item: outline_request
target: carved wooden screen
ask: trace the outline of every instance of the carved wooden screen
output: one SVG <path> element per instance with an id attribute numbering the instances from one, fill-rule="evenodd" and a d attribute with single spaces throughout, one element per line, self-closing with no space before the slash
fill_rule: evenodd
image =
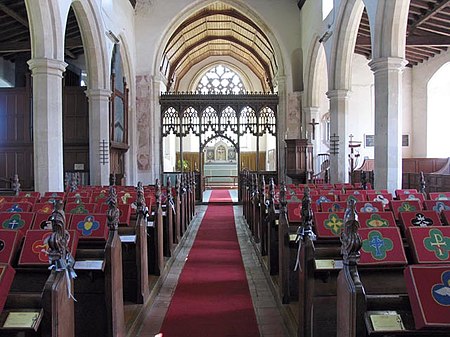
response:
<path id="1" fill-rule="evenodd" d="M 261 136 L 268 134 L 277 137 L 277 114 L 278 96 L 274 94 L 233 94 L 229 95 L 217 94 L 207 94 L 187 93 L 183 94 L 173 93 L 166 93 L 161 95 L 160 100 L 162 116 L 162 138 L 174 135 L 182 142 L 183 137 L 194 135 L 198 137 L 200 141 L 199 156 L 210 141 L 218 137 L 228 140 L 235 148 L 239 156 L 240 146 L 240 137 L 247 133 L 257 137 L 257 145 Z M 181 148 L 181 158 L 183 158 L 182 152 Z"/>

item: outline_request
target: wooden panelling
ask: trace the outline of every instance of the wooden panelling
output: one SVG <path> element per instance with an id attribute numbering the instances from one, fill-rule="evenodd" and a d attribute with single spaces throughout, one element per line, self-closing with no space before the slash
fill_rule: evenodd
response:
<path id="1" fill-rule="evenodd" d="M 242 152 L 239 154 L 239 158 L 241 165 L 241 169 L 247 169 L 251 171 L 257 171 L 256 164 L 256 152 Z M 263 171 L 266 170 L 266 153 L 264 152 L 259 152 L 259 171 Z"/>
<path id="2" fill-rule="evenodd" d="M 89 171 L 89 112 L 88 101 L 85 93 L 86 87 L 64 87 L 63 92 L 63 112 L 64 116 L 63 121 L 64 153 L 64 171 L 71 171 L 75 170 L 74 164 L 83 164 L 85 171 Z"/>
<path id="3" fill-rule="evenodd" d="M 448 158 L 403 158 L 402 163 L 402 173 L 420 173 L 421 171 L 425 173 L 430 173 L 435 172 L 442 168 L 447 162 Z"/>
<path id="4" fill-rule="evenodd" d="M 0 143 L 7 144 L 21 144 L 31 142 L 32 138 L 32 120 L 31 111 L 30 88 L 2 88 L 0 91 L 0 122 Z"/>
<path id="5" fill-rule="evenodd" d="M 429 174 L 425 173 L 424 175 L 426 184 L 426 192 L 437 192 L 450 191 L 450 175 L 436 174 Z M 402 188 L 407 189 L 414 188 L 419 189 L 420 185 L 420 173 L 403 173 L 402 178 Z"/>
<path id="6" fill-rule="evenodd" d="M 88 144 L 89 140 L 89 114 L 88 101 L 85 93 L 86 87 L 64 87 L 63 103 L 64 121 L 63 120 L 64 130 L 64 144 L 73 144 L 75 143 Z"/>
<path id="7" fill-rule="evenodd" d="M 0 178 L 5 179 L 12 178 L 15 173 L 18 173 L 22 189 L 32 189 L 34 184 L 33 179 L 33 155 L 32 132 L 32 122 L 30 94 L 30 88 L 2 88 L 0 91 Z M 0 187 L 6 187 L 5 184 Z"/>
<path id="8" fill-rule="evenodd" d="M 34 168 L 33 163 L 33 147 L 31 143 L 27 145 L 19 146 L 2 146 L 0 153 L 0 178 L 12 178 L 16 172 L 19 177 L 22 189 L 27 190 L 34 189 L 33 172 Z M 0 187 L 7 187 L 5 184 Z"/>

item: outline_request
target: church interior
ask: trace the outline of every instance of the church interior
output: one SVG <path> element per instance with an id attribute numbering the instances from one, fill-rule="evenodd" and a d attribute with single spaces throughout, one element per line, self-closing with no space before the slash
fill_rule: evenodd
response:
<path id="1" fill-rule="evenodd" d="M 127 337 L 254 336 L 279 337 L 450 336 L 450 143 L 445 135 L 450 124 L 450 0 L 15 0 L 0 0 L 0 175 L 0 337 Z"/>

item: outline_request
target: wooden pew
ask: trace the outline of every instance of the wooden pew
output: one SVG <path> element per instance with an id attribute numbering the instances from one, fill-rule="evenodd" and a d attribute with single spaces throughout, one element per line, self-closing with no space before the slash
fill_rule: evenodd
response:
<path id="1" fill-rule="evenodd" d="M 288 219 L 287 212 L 286 187 L 284 183 L 282 183 L 280 191 L 280 209 L 278 230 L 279 254 L 279 286 L 280 296 L 283 304 L 287 304 L 293 301 L 298 301 L 298 273 L 296 269 L 297 253 L 297 244 L 295 243 L 297 235 L 298 226 L 290 226 Z"/>
<path id="2" fill-rule="evenodd" d="M 136 213 L 136 219 L 131 221 L 131 226 L 120 226 L 118 230 L 122 245 L 123 282 L 124 287 L 123 291 L 124 295 L 124 301 L 142 304 L 146 301 L 149 295 L 148 276 L 148 270 L 147 229 L 147 222 L 148 210 L 145 202 L 143 184 L 139 182 L 137 188 Z"/>
<path id="3" fill-rule="evenodd" d="M 73 261 L 69 251 L 68 240 L 69 235 L 65 228 L 65 216 L 62 210 L 62 204 L 58 204 L 50 217 L 53 229 L 48 242 L 48 254 L 51 267 L 50 273 L 46 265 L 40 268 L 15 266 L 15 274 L 4 309 L 0 316 L 0 335 L 5 337 L 14 336 L 66 336 L 71 337 L 75 336 L 74 321 L 74 306 L 73 299 L 70 295 L 73 289 L 72 278 L 71 280 Z M 11 324 L 13 315 L 22 315 L 27 313 L 34 316 L 33 320 L 22 320 L 21 324 Z M 18 260 L 15 256 L 14 263 Z"/>
<path id="4" fill-rule="evenodd" d="M 396 267 L 388 267 L 384 266 L 367 268 L 360 265 L 364 258 L 363 252 L 366 240 L 358 234 L 363 230 L 358 230 L 360 224 L 353 209 L 348 215 L 342 237 L 343 268 L 338 277 L 337 310 L 337 325 L 338 337 L 393 336 L 449 336 L 448 327 L 440 327 L 436 324 L 433 328 L 416 329 L 410 299 L 407 292 L 405 279 L 410 266 Z M 417 289 L 421 288 L 421 284 L 416 284 Z M 420 230 L 427 228 L 413 228 Z M 406 250 L 412 247 L 405 246 Z M 401 242 L 397 247 L 403 246 Z M 447 270 L 450 267 L 447 263 Z"/>
<path id="5" fill-rule="evenodd" d="M 106 243 L 100 242 L 80 242 L 77 252 L 77 261 L 74 266 L 78 276 L 75 285 L 75 296 L 77 300 L 75 307 L 76 336 L 81 336 L 85 337 L 94 336 L 120 337 L 125 335 L 122 270 L 122 246 L 118 233 L 119 212 L 117 208 L 117 194 L 114 186 L 110 186 L 108 202 L 109 206 L 107 215 L 109 231 Z"/>
<path id="6" fill-rule="evenodd" d="M 148 233 L 147 237 L 148 253 L 148 267 L 149 273 L 158 276 L 163 272 L 165 261 L 163 250 L 163 242 L 164 238 L 163 229 L 163 214 L 161 200 L 161 187 L 158 179 L 157 178 L 155 187 L 156 187 L 155 193 L 156 197 L 156 201 L 155 206 L 152 210 L 152 215 L 147 228 Z"/>
<path id="7" fill-rule="evenodd" d="M 275 200 L 275 187 L 273 178 L 271 178 L 269 185 L 269 197 L 267 207 L 267 211 L 265 220 L 265 225 L 267 229 L 267 239 L 268 246 L 267 250 L 268 256 L 268 267 L 270 275 L 277 275 L 279 271 L 279 249 L 278 224 L 279 210 L 276 209 Z"/>
<path id="8" fill-rule="evenodd" d="M 338 238 L 331 238 L 323 239 L 317 236 L 317 224 L 313 223 L 313 213 L 309 188 L 305 188 L 302 203 L 302 225 L 299 231 L 299 241 L 298 264 L 299 268 L 298 283 L 299 292 L 298 309 L 298 336 L 336 336 L 336 280 L 341 263 L 340 248 Z"/>

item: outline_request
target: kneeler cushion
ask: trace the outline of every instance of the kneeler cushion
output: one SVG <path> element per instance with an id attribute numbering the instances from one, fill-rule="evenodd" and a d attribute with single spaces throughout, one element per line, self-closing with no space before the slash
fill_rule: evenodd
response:
<path id="1" fill-rule="evenodd" d="M 395 219 L 398 220 L 399 218 L 399 213 L 402 212 L 409 212 L 420 211 L 422 210 L 422 206 L 420 201 L 416 200 L 392 200 L 391 203 L 391 208 L 394 214 Z"/>
<path id="2" fill-rule="evenodd" d="M 358 201 L 355 206 L 356 210 L 359 214 L 364 213 L 382 212 L 384 211 L 384 207 L 381 201 Z"/>
<path id="3" fill-rule="evenodd" d="M 414 318 L 416 329 L 436 327 L 445 327 L 450 328 L 450 264 L 444 265 L 409 265 L 404 272 L 405 281 Z"/>
<path id="4" fill-rule="evenodd" d="M 67 203 L 65 207 L 65 211 L 68 215 L 68 213 L 73 214 L 86 214 L 93 213 L 95 208 L 96 204 L 92 203 Z"/>
<path id="5" fill-rule="evenodd" d="M 48 247 L 48 240 L 53 231 L 50 230 L 28 230 L 26 233 L 18 264 L 20 266 L 48 266 L 49 262 L 47 253 Z M 73 257 L 75 258 L 76 249 L 78 244 L 78 232 L 69 229 L 70 240 L 69 238 L 69 249 Z"/>
<path id="6" fill-rule="evenodd" d="M 11 264 L 15 256 L 22 240 L 23 236 L 21 232 L 12 230 L 0 230 L 0 263 Z"/>
<path id="7" fill-rule="evenodd" d="M 416 193 L 404 194 L 400 194 L 398 197 L 399 200 L 418 200 L 421 202 L 423 202 L 425 200 L 424 195 L 418 192 Z"/>
<path id="8" fill-rule="evenodd" d="M 414 259 L 416 263 L 450 263 L 450 227 L 446 226 L 435 226 L 431 227 L 408 227 L 407 236 L 409 243 L 413 248 Z"/>
<path id="9" fill-rule="evenodd" d="M 358 217 L 361 228 L 370 228 L 391 227 L 396 227 L 396 223 L 392 212 L 374 212 L 372 213 L 358 213 Z"/>
<path id="10" fill-rule="evenodd" d="M 4 306 L 11 286 L 14 278 L 15 272 L 15 271 L 10 265 L 6 264 L 0 264 L 0 314 L 2 311 Z"/>
<path id="11" fill-rule="evenodd" d="M 400 222 L 403 226 L 405 230 L 410 227 L 421 227 L 436 226 L 440 226 L 441 222 L 437 213 L 433 211 L 422 210 L 417 212 L 399 212 L 401 221 Z"/>
<path id="12" fill-rule="evenodd" d="M 445 210 L 450 210 L 450 200 L 425 200 L 424 203 L 424 205 L 427 210 L 431 210 L 437 212 L 435 213 L 440 213 Z"/>
<path id="13" fill-rule="evenodd" d="M 38 199 L 40 198 L 40 192 L 23 191 L 20 191 L 18 196 L 21 197 L 30 197 Z"/>
<path id="14" fill-rule="evenodd" d="M 450 200 L 450 192 L 430 192 L 429 195 L 429 199 L 432 200 Z"/>
<path id="15" fill-rule="evenodd" d="M 123 225 L 130 226 L 131 208 L 131 206 L 127 204 L 121 204 L 117 205 L 117 209 L 118 208 L 120 213 L 119 220 L 119 224 Z M 106 214 L 109 207 L 109 205 L 105 204 L 97 204 L 96 207 L 95 212 L 98 213 L 102 214 Z"/>
<path id="16" fill-rule="evenodd" d="M 314 221 L 315 225 L 316 233 L 319 238 L 339 238 L 342 230 L 344 226 L 344 212 L 315 212 L 314 215 Z"/>
<path id="17" fill-rule="evenodd" d="M 399 229 L 396 227 L 388 227 L 384 228 L 379 228 L 375 229 L 371 228 L 363 228 L 358 231 L 361 237 L 362 242 L 361 255 L 358 265 L 407 265 L 407 261 L 403 246 L 403 244 Z"/>
<path id="18" fill-rule="evenodd" d="M 42 213 L 50 215 L 53 212 L 54 208 L 53 204 L 49 202 L 43 202 L 41 203 L 36 203 L 33 207 L 33 212 L 38 213 Z"/>
<path id="19" fill-rule="evenodd" d="M 79 233 L 80 239 L 88 239 L 107 240 L 108 236 L 107 218 L 106 214 L 94 213 L 89 214 L 74 214 L 72 215 L 69 228 L 75 230 Z"/>
<path id="20" fill-rule="evenodd" d="M 4 212 L 28 212 L 32 210 L 33 204 L 29 202 L 7 202 L 1 204 L 1 211 Z"/>
<path id="21" fill-rule="evenodd" d="M 300 223 L 301 221 L 301 215 L 302 203 L 298 202 L 291 202 L 287 204 L 287 208 L 288 216 L 289 223 Z"/>
<path id="22" fill-rule="evenodd" d="M 130 204 L 137 200 L 137 193 L 135 192 L 121 192 L 123 193 L 118 193 L 117 198 L 117 203 L 120 204 Z"/>
<path id="23" fill-rule="evenodd" d="M 16 213 L 12 213 L 0 212 L 0 229 L 20 230 L 24 234 L 30 228 L 34 218 L 35 213 L 30 212 Z"/>
<path id="24" fill-rule="evenodd" d="M 347 207 L 347 202 L 345 201 L 336 201 L 334 202 L 322 202 L 320 205 L 322 212 L 345 212 L 345 211 Z"/>
<path id="25" fill-rule="evenodd" d="M 337 201 L 337 196 L 332 194 L 321 194 L 317 195 L 314 195 L 310 196 L 311 200 L 311 202 L 317 205 L 319 205 L 323 202 L 332 202 Z M 299 195 L 299 199 L 302 200 L 303 196 L 304 195 Z"/>
<path id="26" fill-rule="evenodd" d="M 347 202 L 349 198 L 350 199 L 354 199 L 356 202 L 360 201 L 364 201 L 366 200 L 366 196 L 362 194 L 346 193 L 347 194 L 343 194 L 339 195 L 339 200 Z"/>

